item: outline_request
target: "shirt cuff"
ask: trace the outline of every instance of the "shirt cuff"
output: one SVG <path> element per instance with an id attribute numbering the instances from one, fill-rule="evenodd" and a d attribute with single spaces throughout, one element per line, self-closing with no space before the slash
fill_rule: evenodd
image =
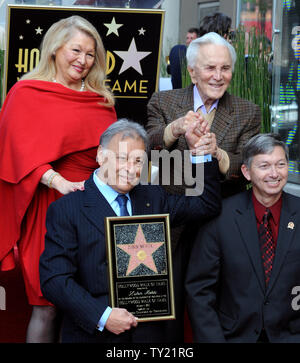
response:
<path id="1" fill-rule="evenodd" d="M 212 156 L 211 154 L 203 155 L 194 155 L 194 156 L 190 154 L 190 157 L 191 163 L 196 164 L 200 163 L 211 162 L 212 160 Z"/>
<path id="2" fill-rule="evenodd" d="M 220 161 L 218 162 L 219 164 L 219 169 L 221 173 L 225 175 L 229 169 L 230 165 L 230 160 L 228 155 L 226 151 L 222 149 L 219 148 L 220 152 L 221 150 L 222 157 Z"/>
<path id="3" fill-rule="evenodd" d="M 178 139 L 173 135 L 172 130 L 171 123 L 167 125 L 164 131 L 164 133 L 163 140 L 167 148 L 174 144 L 174 142 Z"/>
<path id="4" fill-rule="evenodd" d="M 97 328 L 99 331 L 103 331 L 104 328 L 108 318 L 109 318 L 110 312 L 111 314 L 112 309 L 111 307 L 107 307 L 103 314 L 102 315 L 98 323 Z"/>

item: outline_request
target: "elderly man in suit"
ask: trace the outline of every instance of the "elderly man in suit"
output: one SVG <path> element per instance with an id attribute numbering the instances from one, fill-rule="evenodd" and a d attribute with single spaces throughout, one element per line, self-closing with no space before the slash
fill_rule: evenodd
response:
<path id="1" fill-rule="evenodd" d="M 201 195 L 191 197 L 168 195 L 160 186 L 139 184 L 147 145 L 147 133 L 141 125 L 125 120 L 120 120 L 108 128 L 102 135 L 97 155 L 97 160 L 100 166 L 85 183 L 85 191 L 72 193 L 51 204 L 48 211 L 46 224 L 47 230 L 45 241 L 45 249 L 40 260 L 40 276 L 42 292 L 46 298 L 64 312 L 64 323 L 62 333 L 62 342 L 172 342 L 171 336 L 166 329 L 165 322 L 143 322 L 138 325 L 138 320 L 131 313 L 124 309 L 109 307 L 104 217 L 125 215 L 124 210 L 130 215 L 143 215 L 169 213 L 171 226 L 190 221 L 198 224 L 208 216 L 212 217 L 220 211 L 220 193 L 217 162 L 214 158 L 209 162 L 198 164 L 199 158 L 196 158 L 194 167 L 204 167 L 204 189 Z M 193 153 L 201 152 L 202 146 L 197 147 L 198 139 L 194 131 L 197 126 L 193 124 L 185 137 Z M 201 128 L 204 135 L 206 126 L 204 121 Z M 126 198 L 125 206 L 118 200 Z M 211 150 L 215 147 L 212 143 Z"/>
<path id="2" fill-rule="evenodd" d="M 283 192 L 288 176 L 288 151 L 286 145 L 275 134 L 260 134 L 249 140 L 244 149 L 244 160 L 241 170 L 246 179 L 252 183 L 252 190 L 240 193 L 224 200 L 221 214 L 200 230 L 195 242 L 188 268 L 186 285 L 188 296 L 188 306 L 195 342 L 300 342 L 300 313 L 296 297 L 300 282 L 300 198 Z"/>
<path id="3" fill-rule="evenodd" d="M 231 95 L 226 92 L 231 80 L 236 58 L 235 50 L 223 37 L 216 33 L 211 32 L 192 41 L 189 46 L 186 54 L 188 68 L 193 84 L 186 88 L 154 93 L 148 104 L 148 122 L 146 126 L 150 139 L 151 149 L 166 149 L 170 151 L 177 150 L 182 152 L 187 149 L 185 134 L 187 126 L 195 120 L 207 118 L 212 135 L 216 139 L 214 154 L 218 161 L 221 175 L 221 192 L 223 197 L 227 197 L 244 189 L 246 184 L 240 170 L 242 149 L 245 143 L 260 130 L 261 117 L 259 107 L 246 100 Z M 190 249 L 178 241 L 193 241 L 196 233 L 193 225 L 174 227 L 171 231 L 175 270 L 177 305 L 178 309 L 183 308 L 183 287 L 186 265 Z M 171 183 L 163 187 L 170 193 L 184 193 L 186 187 L 184 175 L 179 175 L 179 169 L 175 167 L 171 169 Z M 182 332 L 181 327 L 174 327 L 173 332 Z M 179 186 L 173 181 L 181 178 L 182 182 Z M 160 181 L 163 184 L 162 177 Z"/>
<path id="4" fill-rule="evenodd" d="M 216 139 L 216 147 L 214 155 L 218 158 L 220 171 L 224 177 L 222 192 L 224 196 L 236 193 L 239 187 L 239 182 L 243 179 L 240 172 L 241 158 L 241 152 L 244 145 L 251 137 L 259 133 L 260 128 L 261 116 L 259 107 L 246 100 L 231 95 L 226 92 L 231 80 L 236 58 L 235 50 L 225 39 L 216 33 L 211 32 L 191 42 L 188 48 L 186 57 L 189 71 L 193 84 L 186 88 L 154 93 L 148 104 L 148 121 L 146 126 L 150 139 L 151 149 L 187 150 L 187 144 L 185 138 L 185 132 L 187 125 L 197 119 L 205 117 L 211 126 L 211 131 Z M 165 188 L 171 192 L 180 192 L 184 191 L 184 186 L 171 185 Z"/>

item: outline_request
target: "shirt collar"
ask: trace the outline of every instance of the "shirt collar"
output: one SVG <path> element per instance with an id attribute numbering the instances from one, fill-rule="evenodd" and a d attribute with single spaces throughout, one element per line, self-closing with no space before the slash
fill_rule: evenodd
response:
<path id="1" fill-rule="evenodd" d="M 110 186 L 104 182 L 97 176 L 97 172 L 99 171 L 99 168 L 95 170 L 93 176 L 93 180 L 95 183 L 95 184 L 101 193 L 105 198 L 108 202 L 109 204 L 113 204 L 111 203 L 114 202 L 119 193 L 116 191 Z M 130 201 L 130 198 L 129 193 L 124 194 L 126 195 Z"/>
<path id="2" fill-rule="evenodd" d="M 254 207 L 256 217 L 258 222 L 261 222 L 266 209 L 266 207 L 259 202 L 256 198 L 253 192 L 252 193 L 252 199 Z M 274 223 L 277 225 L 279 224 L 282 202 L 282 195 L 277 202 L 275 204 L 268 208 L 271 212 Z"/>
<path id="3" fill-rule="evenodd" d="M 195 84 L 193 89 L 194 101 L 194 112 L 198 112 L 196 111 L 200 108 L 203 114 L 205 114 L 210 113 L 215 107 L 217 110 L 219 99 L 217 99 L 212 105 L 209 111 L 210 112 L 207 112 L 201 97 L 199 93 L 198 89 L 196 85 Z"/>

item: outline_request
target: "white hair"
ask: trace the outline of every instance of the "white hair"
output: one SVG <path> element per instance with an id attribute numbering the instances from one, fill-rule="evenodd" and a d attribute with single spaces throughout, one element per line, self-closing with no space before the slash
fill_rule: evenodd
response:
<path id="1" fill-rule="evenodd" d="M 234 66 L 236 61 L 236 52 L 234 48 L 225 38 L 214 32 L 209 32 L 201 37 L 197 38 L 191 42 L 188 47 L 186 55 L 187 61 L 187 65 L 194 68 L 197 62 L 198 58 L 201 58 L 201 49 L 203 45 L 212 44 L 217 45 L 221 45 L 227 47 L 231 57 L 232 63 L 232 71 L 234 70 Z"/>

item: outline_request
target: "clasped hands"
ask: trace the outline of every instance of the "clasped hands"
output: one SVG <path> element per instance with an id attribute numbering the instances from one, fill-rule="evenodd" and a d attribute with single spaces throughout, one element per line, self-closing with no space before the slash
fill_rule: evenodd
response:
<path id="1" fill-rule="evenodd" d="M 214 157 L 218 158 L 220 152 L 219 152 L 216 140 L 215 134 L 210 132 L 210 128 L 207 121 L 197 112 L 189 111 L 185 116 L 174 121 L 171 126 L 173 135 L 177 138 L 181 135 L 184 135 L 192 155 L 205 155 L 210 154 Z"/>
<path id="2" fill-rule="evenodd" d="M 124 332 L 133 328 L 137 327 L 138 323 L 138 319 L 132 314 L 125 309 L 121 308 L 113 308 L 109 316 L 105 325 L 105 328 L 111 332 L 117 335 L 118 335 Z"/>

